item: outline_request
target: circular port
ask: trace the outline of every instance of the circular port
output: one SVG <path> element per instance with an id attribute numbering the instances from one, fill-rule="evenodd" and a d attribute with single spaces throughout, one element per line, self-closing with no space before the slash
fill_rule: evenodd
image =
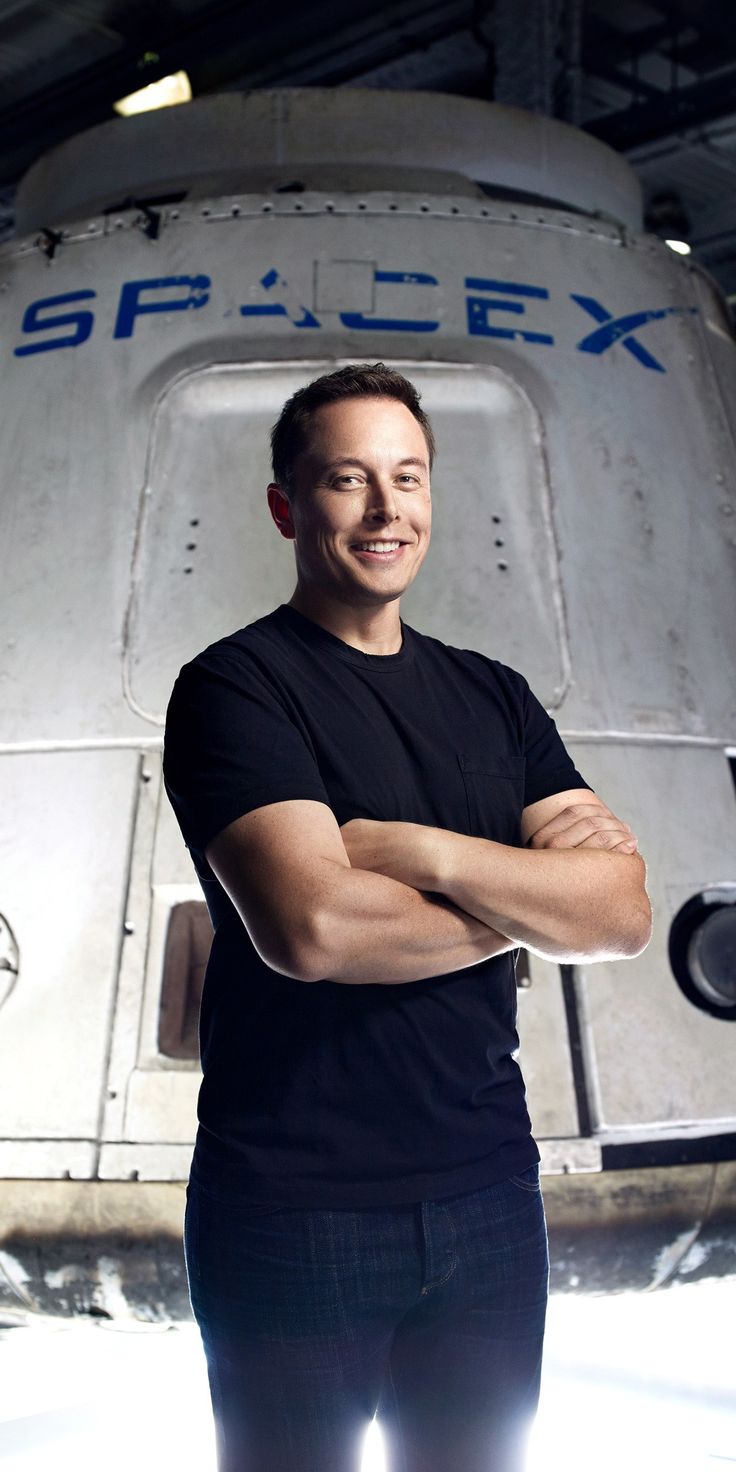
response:
<path id="1" fill-rule="evenodd" d="M 680 989 L 692 1004 L 714 1016 L 727 1020 L 736 1020 L 736 884 L 724 883 L 704 889 L 685 903 L 672 921 L 669 942 L 670 965 Z"/>
<path id="2" fill-rule="evenodd" d="M 692 934 L 688 949 L 688 963 L 691 974 L 704 995 L 719 1006 L 736 1006 L 736 906 L 720 906 L 707 917 Z"/>

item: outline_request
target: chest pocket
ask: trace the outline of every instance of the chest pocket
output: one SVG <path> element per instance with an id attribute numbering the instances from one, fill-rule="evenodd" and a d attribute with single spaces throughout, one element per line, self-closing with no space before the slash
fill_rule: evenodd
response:
<path id="1" fill-rule="evenodd" d="M 497 764 L 491 759 L 459 753 L 457 757 L 463 781 L 467 806 L 468 834 L 510 845 L 521 845 L 520 821 L 523 808 L 524 782 L 524 763 L 518 759 L 503 760 Z"/>

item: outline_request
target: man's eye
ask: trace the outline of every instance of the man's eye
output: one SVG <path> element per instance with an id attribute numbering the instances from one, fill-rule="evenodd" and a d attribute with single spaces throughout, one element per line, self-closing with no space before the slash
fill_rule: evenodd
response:
<path id="1" fill-rule="evenodd" d="M 336 477 L 335 484 L 339 485 L 344 484 L 347 482 L 355 482 L 359 479 L 357 476 L 347 475 Z"/>
<path id="2" fill-rule="evenodd" d="M 404 481 L 408 481 L 414 484 L 419 484 L 419 478 L 415 476 L 407 474 L 399 477 L 400 480 Z"/>

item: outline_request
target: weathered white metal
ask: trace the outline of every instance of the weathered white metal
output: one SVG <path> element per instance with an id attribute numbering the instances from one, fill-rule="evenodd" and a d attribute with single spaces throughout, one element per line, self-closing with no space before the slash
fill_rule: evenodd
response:
<path id="1" fill-rule="evenodd" d="M 225 98 L 107 125 L 35 165 L 20 198 L 34 230 L 0 249 L 0 321 L 7 346 L 0 516 L 2 635 L 0 726 L 0 912 L 19 946 L 18 977 L 1 1012 L 0 1173 L 175 1179 L 183 1173 L 195 1127 L 196 1066 L 156 1051 L 166 921 L 172 907 L 200 893 L 160 784 L 161 718 L 179 665 L 207 643 L 290 597 L 294 560 L 266 512 L 267 431 L 292 388 L 338 362 L 385 359 L 415 380 L 438 432 L 433 544 L 425 568 L 401 606 L 407 622 L 448 642 L 478 648 L 523 670 L 554 715 L 582 772 L 639 835 L 655 909 L 655 938 L 641 959 L 578 969 L 574 982 L 583 1070 L 574 1065 L 559 968 L 531 957 L 530 986 L 520 991 L 520 1033 L 532 1115 L 550 1170 L 591 1171 L 607 1143 L 715 1135 L 736 1129 L 730 1028 L 685 1000 L 667 958 L 670 920 L 694 893 L 736 878 L 736 810 L 726 751 L 736 744 L 736 462 L 733 415 L 736 355 L 714 287 L 657 241 L 599 217 L 485 196 L 471 181 L 480 178 L 630 219 L 636 189 L 619 159 L 617 177 L 585 171 L 599 145 L 561 126 L 453 98 L 386 95 L 349 93 Z M 330 163 L 329 140 L 344 117 L 341 152 L 356 161 L 355 189 L 224 194 L 94 217 L 80 201 L 123 196 L 242 171 L 245 154 L 279 186 L 298 162 Z M 463 173 L 455 193 L 366 187 L 361 167 Z M 580 1136 L 581 1089 L 593 1134 Z M 396 127 L 406 104 L 414 126 Z"/>
<path id="2" fill-rule="evenodd" d="M 0 1140 L 31 1143 L 30 1159 L 57 1162 L 50 1174 L 77 1173 L 99 1137 L 102 1102 L 106 1085 L 111 1008 L 116 986 L 127 880 L 131 817 L 135 796 L 137 758 L 134 751 L 12 753 L 1 758 L 2 805 L 1 883 L 3 907 L 17 938 L 19 957 L 17 982 L 3 1006 L 0 1051 Z M 53 638 L 56 590 L 52 579 L 48 603 L 40 586 L 35 627 L 28 631 L 30 659 L 34 638 Z M 4 1162 L 0 1143 L 0 1171 L 15 1175 L 25 1156 L 13 1147 Z M 9 633 L 13 610 L 4 608 L 3 627 Z M 3 512 L 17 513 L 5 490 Z M 78 631 L 81 635 L 86 614 L 80 610 Z M 8 550 L 9 530 L 5 520 L 4 550 Z M 33 681 L 32 661 L 25 680 Z"/>
<path id="3" fill-rule="evenodd" d="M 227 364 L 180 376 L 159 400 L 148 456 L 146 492 L 136 542 L 125 656 L 126 688 L 131 706 L 154 721 L 161 721 L 171 687 L 169 671 L 191 656 L 191 596 L 201 601 L 213 639 L 236 607 L 255 611 L 289 598 L 294 582 L 293 551 L 286 543 L 263 558 L 263 497 L 246 493 L 232 465 L 248 465 L 249 486 L 266 486 L 270 477 L 269 430 L 282 404 L 304 379 L 304 368 L 271 361 L 245 365 Z M 489 586 L 492 582 L 510 663 L 518 663 L 549 704 L 558 705 L 569 681 L 570 659 L 564 617 L 561 576 L 544 457 L 541 423 L 526 394 L 505 374 L 485 364 L 410 364 L 438 435 L 440 449 L 434 475 L 433 531 L 426 577 L 416 585 L 405 603 L 418 627 L 473 648 L 488 643 Z M 525 619 L 516 631 L 508 610 L 515 597 L 513 579 L 505 578 L 502 563 L 524 570 Z M 217 517 L 202 500 L 203 487 L 219 486 Z M 464 569 L 459 586 L 443 573 L 451 565 Z M 489 547 L 501 543 L 489 565 Z M 197 544 L 187 556 L 187 541 Z M 217 424 L 217 435 L 204 429 Z"/>
<path id="4" fill-rule="evenodd" d="M 118 118 L 63 143 L 32 165 L 19 187 L 16 204 L 19 231 L 26 231 L 103 210 L 132 195 L 138 198 L 185 190 L 193 197 L 295 187 L 348 191 L 386 189 L 481 194 L 472 182 L 533 194 L 591 214 L 599 213 L 632 227 L 642 225 L 642 195 L 636 175 L 612 149 L 567 124 L 513 107 L 489 104 L 447 94 L 351 89 L 296 88 L 214 96 L 179 107 L 174 127 L 165 109 L 124 120 Z"/>
<path id="5" fill-rule="evenodd" d="M 557 1139 L 553 1138 L 545 1138 L 540 1141 L 541 1171 L 546 1176 L 590 1173 L 595 1174 L 599 1173 L 602 1167 L 600 1143 L 596 1139 L 588 1138 L 570 1137 Z"/>

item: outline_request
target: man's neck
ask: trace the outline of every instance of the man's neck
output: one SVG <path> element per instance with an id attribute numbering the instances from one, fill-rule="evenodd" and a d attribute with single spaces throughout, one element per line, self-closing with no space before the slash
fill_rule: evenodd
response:
<path id="1" fill-rule="evenodd" d="M 288 603 L 291 607 L 349 645 L 365 653 L 387 655 L 401 652 L 402 636 L 398 598 L 376 609 L 357 608 L 317 596 L 298 586 Z"/>

